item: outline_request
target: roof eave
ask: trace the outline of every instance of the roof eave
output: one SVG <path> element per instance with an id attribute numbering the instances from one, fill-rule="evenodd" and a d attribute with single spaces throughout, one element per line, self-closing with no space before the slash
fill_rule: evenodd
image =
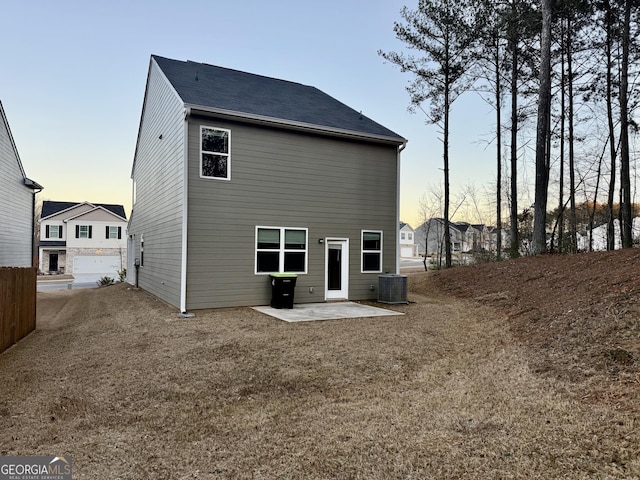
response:
<path id="1" fill-rule="evenodd" d="M 40 191 L 44 189 L 45 188 L 36 182 L 28 178 L 25 178 L 24 181 L 25 186 L 32 189 L 32 190 L 36 190 Z"/>
<path id="2" fill-rule="evenodd" d="M 355 139 L 397 145 L 407 144 L 407 140 L 401 137 L 393 137 L 330 127 L 283 119 L 222 109 L 191 104 L 185 104 L 185 108 L 192 114 L 221 117 L 255 124 L 277 126 L 298 131 L 317 133 L 343 138 Z"/>

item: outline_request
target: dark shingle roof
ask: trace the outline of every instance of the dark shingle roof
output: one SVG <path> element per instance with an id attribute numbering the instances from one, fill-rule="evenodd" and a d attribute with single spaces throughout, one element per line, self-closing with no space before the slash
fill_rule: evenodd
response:
<path id="1" fill-rule="evenodd" d="M 45 218 L 78 205 L 85 202 L 70 202 L 48 201 L 43 201 L 42 207 L 41 218 Z M 110 204 L 90 203 L 92 205 L 103 208 L 125 219 L 126 219 L 126 215 L 123 205 Z"/>
<path id="2" fill-rule="evenodd" d="M 363 136 L 384 137 L 401 143 L 405 140 L 395 133 L 321 91 L 316 88 L 296 83 L 201 63 L 168 59 L 153 55 L 154 59 L 185 104 L 228 111 L 250 116 L 266 117 L 292 123 L 298 123 L 317 126 L 332 130 L 355 132 Z"/>

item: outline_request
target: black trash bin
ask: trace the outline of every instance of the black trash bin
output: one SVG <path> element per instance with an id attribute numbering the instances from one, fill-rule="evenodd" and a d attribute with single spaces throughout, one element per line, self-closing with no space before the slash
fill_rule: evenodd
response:
<path id="1" fill-rule="evenodd" d="M 292 309 L 294 301 L 294 291 L 297 278 L 297 274 L 275 273 L 270 275 L 272 288 L 271 307 L 281 309 L 283 308 Z"/>

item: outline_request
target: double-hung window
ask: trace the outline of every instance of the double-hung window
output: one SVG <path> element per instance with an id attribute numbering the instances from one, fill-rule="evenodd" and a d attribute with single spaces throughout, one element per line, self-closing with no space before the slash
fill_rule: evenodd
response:
<path id="1" fill-rule="evenodd" d="M 201 126 L 200 173 L 200 177 L 215 179 L 230 180 L 231 167 L 230 146 L 230 131 L 225 129 L 215 128 L 205 126 Z"/>
<path id="2" fill-rule="evenodd" d="M 75 238 L 79 238 L 90 239 L 92 238 L 92 226 L 90 225 L 76 225 L 76 232 Z"/>
<path id="3" fill-rule="evenodd" d="M 45 228 L 45 237 L 49 239 L 61 239 L 62 237 L 62 225 L 47 225 Z"/>
<path id="4" fill-rule="evenodd" d="M 382 231 L 362 231 L 362 239 L 361 246 L 362 250 L 361 255 L 361 272 L 367 272 L 378 273 L 382 272 Z"/>
<path id="5" fill-rule="evenodd" d="M 266 227 L 256 227 L 256 273 L 306 273 L 307 267 L 308 232 L 306 228 Z"/>
<path id="6" fill-rule="evenodd" d="M 118 226 L 106 226 L 105 229 L 105 238 L 108 239 L 121 239 L 121 235 L 122 235 L 121 231 L 122 227 Z"/>

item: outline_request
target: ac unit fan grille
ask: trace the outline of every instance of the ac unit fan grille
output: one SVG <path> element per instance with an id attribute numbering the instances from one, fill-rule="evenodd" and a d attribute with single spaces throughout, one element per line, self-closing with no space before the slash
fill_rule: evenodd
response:
<path id="1" fill-rule="evenodd" d="M 404 304 L 408 303 L 407 298 L 407 277 L 402 275 L 392 275 L 388 274 L 379 276 L 378 301 L 382 303 L 395 304 Z"/>

